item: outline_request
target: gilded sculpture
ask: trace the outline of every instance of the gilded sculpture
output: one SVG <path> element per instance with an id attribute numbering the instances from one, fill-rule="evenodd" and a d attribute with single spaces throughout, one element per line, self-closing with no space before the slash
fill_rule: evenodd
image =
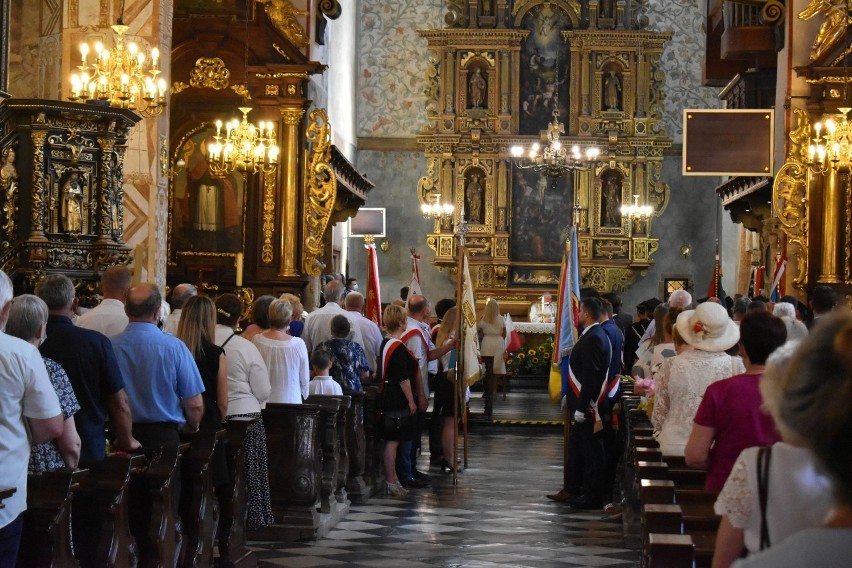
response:
<path id="1" fill-rule="evenodd" d="M 259 4 L 263 6 L 267 15 L 273 26 L 278 31 L 283 35 L 295 46 L 300 48 L 307 46 L 309 42 L 304 29 L 299 21 L 298 16 L 308 16 L 308 12 L 295 8 L 290 0 L 254 0 Z"/>
<path id="2" fill-rule="evenodd" d="M 83 223 L 84 195 L 84 180 L 82 179 L 79 171 L 71 170 L 61 189 L 62 201 L 61 209 L 63 224 L 63 230 L 67 233 L 82 233 Z"/>
<path id="3" fill-rule="evenodd" d="M 18 173 L 14 164 L 15 158 L 15 149 L 11 146 L 7 146 L 2 153 L 2 167 L 0 167 L 0 191 L 4 197 L 3 213 L 4 221 L 2 227 L 5 237 L 3 241 L 4 247 L 9 245 L 9 241 L 15 233 L 15 221 L 17 209 L 16 205 L 17 201 Z"/>
<path id="4" fill-rule="evenodd" d="M 810 60 L 817 61 L 830 51 L 845 35 L 847 26 L 852 23 L 852 19 L 847 13 L 847 0 L 811 0 L 808 6 L 797 15 L 801 20 L 808 20 L 820 14 L 824 19 L 812 46 Z"/>
<path id="5" fill-rule="evenodd" d="M 311 144 L 307 176 L 307 192 L 304 215 L 304 248 L 303 271 L 310 276 L 319 276 L 321 272 L 321 258 L 324 248 L 324 237 L 334 206 L 337 195 L 337 181 L 330 163 L 331 155 L 331 130 L 326 109 L 315 109 L 310 113 L 306 137 Z"/>

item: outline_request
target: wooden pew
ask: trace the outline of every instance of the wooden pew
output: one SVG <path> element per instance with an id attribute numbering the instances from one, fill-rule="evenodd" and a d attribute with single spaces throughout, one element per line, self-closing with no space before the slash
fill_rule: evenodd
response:
<path id="1" fill-rule="evenodd" d="M 218 529 L 218 560 L 217 565 L 221 568 L 254 568 L 257 564 L 257 557 L 246 547 L 246 517 L 247 513 L 246 494 L 245 455 L 244 444 L 248 427 L 256 422 L 256 418 L 230 418 L 225 425 L 225 448 L 229 471 L 233 484 L 225 488 L 220 488 L 217 492 L 220 503 L 220 521 Z"/>
<path id="2" fill-rule="evenodd" d="M 364 448 L 363 419 L 361 405 L 362 393 L 356 393 L 352 395 L 315 395 L 308 398 L 305 402 L 312 403 L 316 401 L 321 401 L 321 397 L 326 397 L 340 402 L 337 414 L 336 430 L 337 446 L 337 471 L 333 481 L 333 494 L 337 503 L 346 503 L 348 496 L 347 484 L 350 468 L 350 460 L 359 462 L 354 465 L 363 473 L 363 456 L 357 450 L 359 448 L 362 453 Z M 349 448 L 350 438 L 354 445 L 360 447 L 350 455 Z M 353 401 L 356 397 L 358 400 L 356 405 L 359 416 L 357 418 L 352 414 L 357 410 L 353 408 Z M 360 425 L 360 432 L 357 431 Z"/>
<path id="3" fill-rule="evenodd" d="M 89 474 L 80 480 L 80 485 L 74 489 L 72 503 L 72 530 L 75 554 L 82 566 L 133 568 L 138 565 L 138 547 L 129 527 L 128 502 L 128 492 L 132 468 L 142 466 L 145 456 L 110 455 L 100 462 L 94 462 L 89 465 Z"/>
<path id="4" fill-rule="evenodd" d="M 321 410 L 318 406 L 306 404 L 278 404 L 270 403 L 263 411 L 263 420 L 266 427 L 267 450 L 271 504 L 275 520 L 273 525 L 252 533 L 251 539 L 290 541 L 316 538 L 319 534 L 320 526 L 319 507 L 322 482 L 322 468 L 320 440 Z"/>
<path id="5" fill-rule="evenodd" d="M 51 472 L 28 476 L 27 509 L 24 514 L 23 531 L 17 565 L 23 568 L 58 568 L 78 566 L 73 550 L 71 535 L 71 509 L 72 489 L 88 474 L 88 470 L 75 470 L 67 468 Z"/>
<path id="6" fill-rule="evenodd" d="M 379 411 L 378 407 L 379 387 L 366 387 L 363 400 L 363 414 L 365 438 L 365 467 L 363 478 L 365 485 L 365 491 L 367 495 L 375 494 L 383 489 L 385 480 L 383 460 L 384 441 L 380 437 L 378 418 Z M 350 494 L 354 493 L 350 489 Z"/>
<path id="7" fill-rule="evenodd" d="M 650 534 L 647 558 L 645 565 L 649 568 L 693 568 L 693 554 L 694 546 L 690 535 L 670 534 Z"/>
<path id="8" fill-rule="evenodd" d="M 320 505 L 319 509 L 321 513 L 331 513 L 333 500 L 335 505 L 337 501 L 334 495 L 337 486 L 339 458 L 339 445 L 337 426 L 341 403 L 340 399 L 330 396 L 309 396 L 305 403 L 315 405 L 321 408 L 321 426 L 319 430 L 320 438 L 322 466 L 322 485 L 320 495 Z"/>
<path id="9" fill-rule="evenodd" d="M 128 500 L 130 517 L 130 529 L 137 543 L 139 551 L 139 567 L 177 566 L 183 540 L 183 527 L 177 510 L 180 497 L 180 448 L 176 445 L 165 445 L 147 454 L 145 461 L 134 465 L 131 469 L 131 477 Z"/>
<path id="10" fill-rule="evenodd" d="M 183 442 L 189 442 L 189 447 L 182 457 L 181 470 L 181 481 L 182 485 L 179 510 L 184 530 L 184 539 L 181 553 L 182 565 L 186 567 L 209 566 L 213 564 L 214 547 L 220 515 L 220 507 L 213 480 L 214 454 L 225 449 L 218 449 L 225 436 L 225 431 L 212 432 L 206 431 L 181 436 Z"/>
<path id="11" fill-rule="evenodd" d="M 370 491 L 364 479 L 365 470 L 367 462 L 367 438 L 364 432 L 364 393 L 350 393 L 351 402 L 346 413 L 346 450 L 348 458 L 348 466 L 346 474 L 346 494 L 353 503 L 366 503 L 370 496 Z"/>

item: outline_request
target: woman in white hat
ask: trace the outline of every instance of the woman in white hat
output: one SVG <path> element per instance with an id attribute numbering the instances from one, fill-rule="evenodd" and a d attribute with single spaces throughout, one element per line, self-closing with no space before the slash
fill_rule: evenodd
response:
<path id="1" fill-rule="evenodd" d="M 689 437 L 696 412 L 707 386 L 716 381 L 745 372 L 741 358 L 729 356 L 725 351 L 736 345 L 739 339 L 739 328 L 729 317 L 726 311 L 721 305 L 706 301 L 694 310 L 683 311 L 678 317 L 675 326 L 681 337 L 693 348 L 671 359 L 671 364 L 662 369 L 656 381 L 656 395 L 652 420 L 663 455 L 683 456 L 685 445 Z"/>

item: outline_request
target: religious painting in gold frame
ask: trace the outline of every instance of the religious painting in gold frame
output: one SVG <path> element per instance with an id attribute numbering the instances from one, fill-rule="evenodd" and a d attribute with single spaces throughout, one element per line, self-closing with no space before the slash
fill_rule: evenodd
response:
<path id="1" fill-rule="evenodd" d="M 186 252 L 236 253 L 243 251 L 245 219 L 245 191 L 246 181 L 244 175 L 237 171 L 219 177 L 212 174 L 207 164 L 207 148 L 213 137 L 215 128 L 207 122 L 186 133 L 177 146 L 172 157 L 172 179 L 169 198 L 170 202 L 169 227 L 171 259 Z"/>

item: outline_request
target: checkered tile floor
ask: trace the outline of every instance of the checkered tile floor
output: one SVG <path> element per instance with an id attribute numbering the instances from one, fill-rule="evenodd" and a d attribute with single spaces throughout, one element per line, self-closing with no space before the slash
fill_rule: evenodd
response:
<path id="1" fill-rule="evenodd" d="M 452 476 L 434 469 L 430 471 L 434 481 L 431 487 L 412 491 L 410 496 L 403 498 L 379 497 L 362 506 L 353 505 L 348 516 L 321 541 L 301 543 L 252 542 L 261 567 L 281 566 L 298 567 L 330 566 L 411 567 L 510 566 L 544 568 L 552 566 L 602 566 L 627 567 L 638 566 L 638 552 L 625 547 L 620 521 L 607 520 L 602 512 L 572 510 L 565 505 L 549 501 L 544 495 L 561 487 L 561 430 L 532 429 L 511 432 L 491 431 L 471 434 L 469 451 L 469 468 L 460 475 L 458 487 L 452 486 Z M 427 471 L 427 451 L 426 447 L 420 461 L 422 471 Z"/>

